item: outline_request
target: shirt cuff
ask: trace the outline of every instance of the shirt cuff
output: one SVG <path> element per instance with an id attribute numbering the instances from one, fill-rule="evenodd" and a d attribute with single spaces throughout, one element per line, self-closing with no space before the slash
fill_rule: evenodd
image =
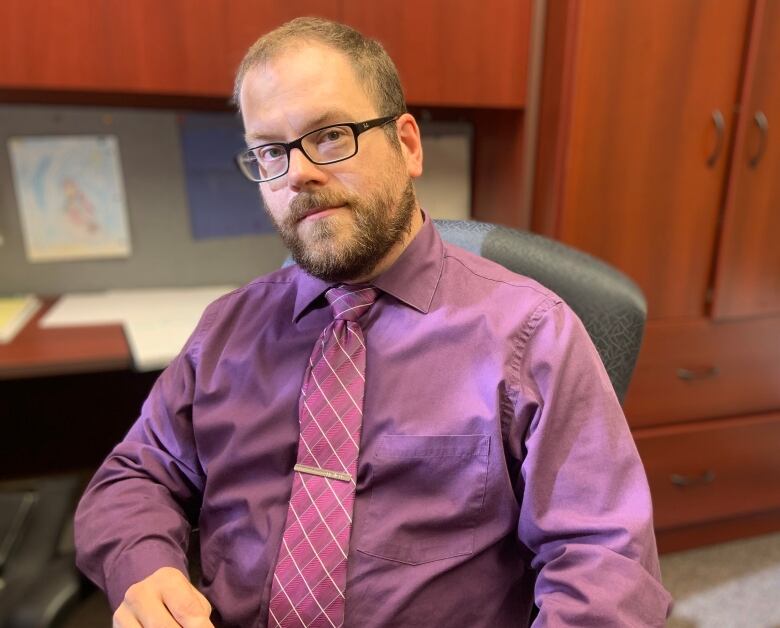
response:
<path id="1" fill-rule="evenodd" d="M 187 563 L 181 549 L 164 542 L 150 540 L 136 545 L 122 553 L 118 559 L 105 572 L 106 593 L 111 607 L 114 611 L 123 601 L 125 593 L 130 586 L 144 579 L 162 567 L 172 567 L 178 569 L 187 576 L 188 572 Z"/>

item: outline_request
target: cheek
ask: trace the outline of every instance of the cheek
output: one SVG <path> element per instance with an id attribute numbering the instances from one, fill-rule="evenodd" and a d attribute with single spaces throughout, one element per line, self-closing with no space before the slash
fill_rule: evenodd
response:
<path id="1" fill-rule="evenodd" d="M 276 193 L 272 190 L 260 187 L 260 196 L 263 204 L 270 215 L 278 222 L 286 212 L 287 206 L 287 202 L 284 194 L 280 191 Z"/>

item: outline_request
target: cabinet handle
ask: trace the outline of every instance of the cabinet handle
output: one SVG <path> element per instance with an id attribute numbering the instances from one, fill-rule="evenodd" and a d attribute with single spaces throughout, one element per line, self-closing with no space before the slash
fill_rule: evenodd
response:
<path id="1" fill-rule="evenodd" d="M 672 473 L 669 478 L 675 486 L 704 486 L 708 484 L 712 484 L 715 480 L 715 472 L 711 469 L 707 469 L 703 474 L 691 476 L 689 475 L 681 475 L 677 473 Z"/>
<path id="2" fill-rule="evenodd" d="M 700 369 L 677 368 L 676 373 L 678 378 L 687 381 L 710 379 L 719 375 L 719 368 L 714 366 Z"/>
<path id="3" fill-rule="evenodd" d="M 766 147 L 768 132 L 768 120 L 766 115 L 761 110 L 755 113 L 753 120 L 759 131 L 759 144 L 757 152 L 749 159 L 749 166 L 752 168 L 756 168 L 763 156 Z"/>
<path id="4" fill-rule="evenodd" d="M 672 474 L 670 477 L 671 482 L 676 486 L 682 487 L 686 487 L 700 485 L 707 485 L 712 483 L 715 479 L 715 472 L 711 470 L 707 470 L 699 476 L 688 476 L 677 474 Z"/>
<path id="5" fill-rule="evenodd" d="M 720 110 L 716 109 L 711 114 L 713 124 L 714 124 L 716 132 L 716 143 L 714 148 L 707 160 L 707 167 L 714 167 L 718 160 L 724 144 L 725 128 L 725 121 L 723 115 Z"/>

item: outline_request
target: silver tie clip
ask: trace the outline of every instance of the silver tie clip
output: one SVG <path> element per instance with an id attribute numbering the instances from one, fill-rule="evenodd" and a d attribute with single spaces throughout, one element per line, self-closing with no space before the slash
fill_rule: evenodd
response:
<path id="1" fill-rule="evenodd" d="M 295 464 L 294 469 L 295 471 L 341 481 L 351 482 L 352 478 L 350 474 L 346 472 L 335 471 L 299 464 Z"/>

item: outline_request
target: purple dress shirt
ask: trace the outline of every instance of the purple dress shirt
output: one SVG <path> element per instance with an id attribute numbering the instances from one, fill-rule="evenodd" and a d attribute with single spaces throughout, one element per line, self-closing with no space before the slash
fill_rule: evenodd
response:
<path id="1" fill-rule="evenodd" d="M 346 627 L 437 626 L 501 628 L 526 625 L 534 600 L 539 607 L 537 626 L 663 626 L 671 599 L 660 583 L 649 490 L 642 466 L 621 409 L 597 353 L 578 318 L 557 296 L 533 281 L 444 242 L 426 217 L 424 226 L 396 263 L 373 283 L 383 294 L 361 321 L 367 344 L 367 378 L 346 596 Z M 113 608 L 119 605 L 128 586 L 166 565 L 186 571 L 185 551 L 192 520 L 200 527 L 202 590 L 213 605 L 216 626 L 266 626 L 272 578 L 290 497 L 298 436 L 298 397 L 311 348 L 330 318 L 323 294 L 329 285 L 291 266 L 260 278 L 210 304 L 184 349 L 159 378 L 133 427 L 100 468 L 79 505 L 76 521 L 78 565 L 107 592 Z"/>

